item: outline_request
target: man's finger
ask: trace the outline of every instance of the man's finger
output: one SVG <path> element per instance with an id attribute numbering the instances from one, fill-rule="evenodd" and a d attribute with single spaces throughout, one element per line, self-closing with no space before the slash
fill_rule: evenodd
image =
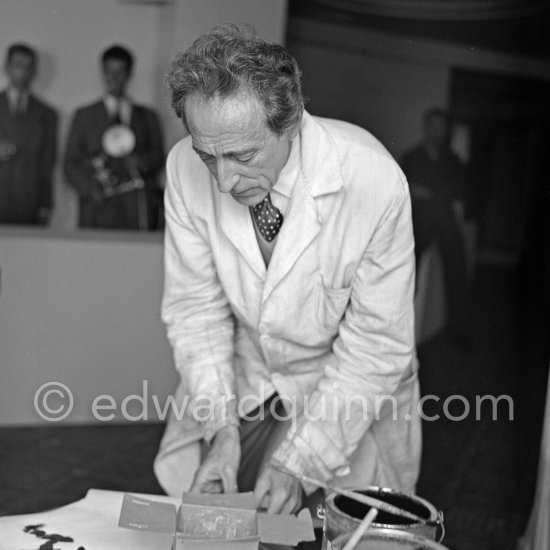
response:
<path id="1" fill-rule="evenodd" d="M 233 493 L 237 492 L 238 488 L 237 487 L 236 474 L 233 469 L 229 466 L 225 466 L 220 473 L 223 490 L 224 493 Z"/>
<path id="2" fill-rule="evenodd" d="M 267 509 L 267 514 L 278 514 L 282 511 L 287 499 L 287 495 L 286 491 L 280 489 L 276 489 L 271 491 L 269 505 Z"/>
<path id="3" fill-rule="evenodd" d="M 199 493 L 201 492 L 200 485 L 201 485 L 200 478 L 200 469 L 195 475 L 195 477 L 191 486 L 190 491 L 192 493 Z"/>
<path id="4" fill-rule="evenodd" d="M 196 473 L 191 487 L 190 492 L 195 493 L 200 493 L 205 492 L 205 485 L 210 481 L 209 470 L 203 466 L 198 469 Z"/>
<path id="5" fill-rule="evenodd" d="M 258 508 L 266 508 L 269 503 L 269 499 L 270 481 L 268 476 L 266 476 L 266 471 L 264 471 L 257 480 L 254 491 L 254 496 L 256 500 Z"/>
<path id="6" fill-rule="evenodd" d="M 280 512 L 282 514 L 284 514 L 289 515 L 294 513 L 298 510 L 299 506 L 299 504 L 296 498 L 297 497 L 292 496 L 287 499 L 282 508 Z"/>

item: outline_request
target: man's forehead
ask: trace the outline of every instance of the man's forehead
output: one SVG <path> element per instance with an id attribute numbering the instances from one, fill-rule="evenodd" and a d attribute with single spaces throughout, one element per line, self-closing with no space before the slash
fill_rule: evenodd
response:
<path id="1" fill-rule="evenodd" d="M 268 129 L 263 109 L 258 100 L 249 94 L 240 93 L 224 98 L 216 97 L 210 98 L 205 98 L 195 94 L 190 96 L 185 102 L 185 112 L 188 123 L 194 126 L 196 130 L 208 130 L 212 128 L 225 129 L 231 129 L 245 132 L 260 129 Z"/>
<path id="2" fill-rule="evenodd" d="M 192 138 L 194 148 L 200 150 L 211 145 L 215 145 L 219 148 L 228 149 L 234 152 L 240 152 L 260 146 L 271 132 L 265 121 L 265 115 L 261 106 L 254 97 L 238 95 L 222 99 L 218 98 L 207 99 L 193 95 L 186 101 L 185 110 L 188 129 Z"/>

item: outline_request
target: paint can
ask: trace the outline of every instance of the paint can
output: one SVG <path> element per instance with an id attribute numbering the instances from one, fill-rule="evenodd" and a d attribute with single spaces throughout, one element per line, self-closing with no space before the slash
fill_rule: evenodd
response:
<path id="1" fill-rule="evenodd" d="M 444 533 L 443 516 L 430 502 L 415 495 L 399 492 L 391 489 L 378 487 L 369 487 L 365 489 L 353 489 L 359 493 L 372 497 L 412 513 L 426 521 L 419 522 L 398 516 L 381 510 L 372 524 L 372 528 L 391 530 L 398 530 L 429 539 L 441 541 Z M 336 493 L 332 493 L 327 496 L 324 512 L 324 525 L 323 548 L 330 548 L 330 543 L 339 536 L 345 534 L 349 535 L 354 532 L 370 509 L 370 506 Z"/>
<path id="2" fill-rule="evenodd" d="M 378 528 L 368 529 L 355 546 L 353 550 L 449 550 L 448 548 L 434 541 L 413 533 L 394 529 Z M 342 550 L 352 535 L 350 534 L 339 535 L 332 543 L 332 550 Z"/>

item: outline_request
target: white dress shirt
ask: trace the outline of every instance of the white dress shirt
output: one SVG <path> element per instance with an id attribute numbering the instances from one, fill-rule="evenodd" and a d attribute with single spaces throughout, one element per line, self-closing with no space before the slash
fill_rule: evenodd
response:
<path id="1" fill-rule="evenodd" d="M 10 110 L 14 115 L 18 114 L 22 114 L 26 112 L 28 106 L 29 96 L 29 92 L 25 90 L 19 90 L 13 87 L 9 87 L 7 90 L 7 95 L 10 106 Z"/>

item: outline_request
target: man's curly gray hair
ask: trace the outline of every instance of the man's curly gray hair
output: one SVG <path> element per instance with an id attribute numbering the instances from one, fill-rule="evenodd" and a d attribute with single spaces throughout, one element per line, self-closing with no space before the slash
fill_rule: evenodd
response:
<path id="1" fill-rule="evenodd" d="M 255 30 L 249 25 L 238 26 L 230 24 L 225 24 L 196 39 L 189 49 L 175 57 L 166 79 L 171 92 L 171 100 L 173 109 L 186 126 L 185 103 L 188 97 L 195 94 L 205 99 L 219 98 L 223 99 L 239 93 L 252 94 L 259 100 L 264 109 L 268 126 L 278 136 L 293 128 L 300 122 L 303 109 L 303 98 L 301 90 L 301 75 L 296 60 L 280 45 L 268 42 L 256 36 Z"/>

